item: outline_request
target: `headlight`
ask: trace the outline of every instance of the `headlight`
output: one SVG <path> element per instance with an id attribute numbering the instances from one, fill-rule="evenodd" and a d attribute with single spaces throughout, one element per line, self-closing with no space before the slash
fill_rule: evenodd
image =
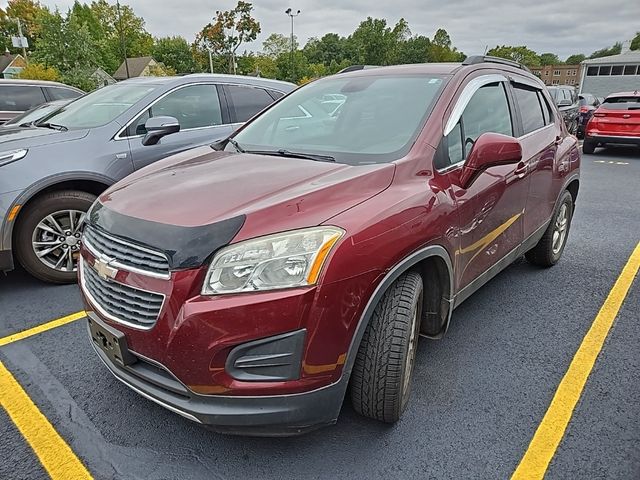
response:
<path id="1" fill-rule="evenodd" d="M 270 290 L 302 286 L 313 285 L 317 282 L 324 263 L 331 249 L 344 234 L 342 229 L 335 227 L 314 227 L 251 239 L 222 249 L 214 256 L 207 274 L 202 291 L 202 295 L 209 295 Z"/>
<path id="2" fill-rule="evenodd" d="M 7 164 L 21 159 L 25 157 L 28 151 L 27 149 L 16 149 L 18 150 L 6 151 L 0 153 L 0 167 Z"/>

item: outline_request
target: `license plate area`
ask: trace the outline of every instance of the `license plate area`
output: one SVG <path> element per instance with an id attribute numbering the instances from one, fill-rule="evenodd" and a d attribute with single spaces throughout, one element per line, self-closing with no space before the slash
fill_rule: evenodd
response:
<path id="1" fill-rule="evenodd" d="M 91 312 L 87 312 L 87 317 L 91 339 L 95 346 L 105 353 L 112 362 L 123 367 L 135 363 L 137 359 L 128 349 L 125 334 L 107 325 L 100 320 Z"/>

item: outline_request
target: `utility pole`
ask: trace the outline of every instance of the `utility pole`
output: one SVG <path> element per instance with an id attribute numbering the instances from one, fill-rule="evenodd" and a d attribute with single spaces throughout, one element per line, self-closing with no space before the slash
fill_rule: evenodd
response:
<path id="1" fill-rule="evenodd" d="M 17 23 L 18 27 L 18 33 L 22 47 L 24 61 L 27 62 L 27 57 L 26 48 L 23 40 L 23 36 L 20 18 L 16 18 Z"/>
<path id="2" fill-rule="evenodd" d="M 126 49 L 126 44 L 123 32 L 122 25 L 122 20 L 119 1 L 116 2 L 117 7 L 117 11 L 121 42 L 124 60 L 126 72 L 127 79 L 130 78 L 130 74 L 128 64 Z"/>
<path id="3" fill-rule="evenodd" d="M 291 42 L 290 63 L 290 67 L 291 71 L 290 76 L 290 80 L 295 83 L 295 73 L 294 52 L 295 48 L 294 39 L 294 18 L 300 15 L 301 11 L 299 9 L 295 14 L 291 8 L 288 8 L 285 12 L 291 19 Z"/>
<path id="4" fill-rule="evenodd" d="M 209 55 L 210 69 L 212 75 L 214 72 L 212 54 L 212 49 L 209 47 L 207 47 L 207 48 Z"/>

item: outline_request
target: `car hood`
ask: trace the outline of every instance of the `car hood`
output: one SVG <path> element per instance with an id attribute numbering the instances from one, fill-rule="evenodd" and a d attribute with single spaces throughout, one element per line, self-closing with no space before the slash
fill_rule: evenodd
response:
<path id="1" fill-rule="evenodd" d="M 386 189 L 391 183 L 395 168 L 394 164 L 356 166 L 271 156 L 214 152 L 208 147 L 201 147 L 182 153 L 139 171 L 113 186 L 99 198 L 106 208 L 128 216 L 160 223 L 188 227 L 197 227 L 241 216 L 247 217 L 243 231 L 248 227 L 255 234 L 321 224 L 330 218 Z"/>
<path id="2" fill-rule="evenodd" d="M 87 129 L 80 130 L 60 131 L 46 128 L 30 127 L 6 127 L 0 129 L 0 150 L 3 151 L 19 148 L 28 148 L 47 145 L 62 142 L 74 140 L 85 137 L 88 133 Z"/>

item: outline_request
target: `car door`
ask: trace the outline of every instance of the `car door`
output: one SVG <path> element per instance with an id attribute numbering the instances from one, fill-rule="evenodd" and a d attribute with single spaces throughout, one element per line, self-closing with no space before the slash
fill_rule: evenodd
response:
<path id="1" fill-rule="evenodd" d="M 460 186 L 458 179 L 475 141 L 481 134 L 490 132 L 513 136 L 517 134 L 517 126 L 512 116 L 513 106 L 509 100 L 506 77 L 500 75 L 486 75 L 472 79 L 458 98 L 458 105 L 462 102 L 464 109 L 459 119 L 444 138 L 448 165 L 444 170 L 449 175 L 452 188 L 452 196 L 456 202 L 459 218 L 458 232 L 459 244 L 456 254 L 455 263 L 457 286 L 459 292 L 520 245 L 523 237 L 523 218 L 528 189 L 528 170 L 525 161 L 518 164 L 493 166 L 479 173 L 471 185 L 466 188 Z M 457 104 L 453 109 L 451 122 L 456 121 L 455 112 L 461 109 Z"/>
<path id="2" fill-rule="evenodd" d="M 141 168 L 158 160 L 191 148 L 216 142 L 225 138 L 233 131 L 226 111 L 226 107 L 219 94 L 219 88 L 215 84 L 204 83 L 180 86 L 157 99 L 153 102 L 131 122 L 125 131 L 128 139 L 135 169 Z M 155 145 L 143 146 L 142 141 L 146 133 L 145 123 L 151 116 L 168 116 L 175 117 L 180 123 L 180 131 L 164 137 Z"/>
<path id="3" fill-rule="evenodd" d="M 521 145 L 523 162 L 527 162 L 529 177 L 529 186 L 526 202 L 523 226 L 524 239 L 529 238 L 545 226 L 551 216 L 554 206 L 555 197 L 552 193 L 554 188 L 553 181 L 555 160 L 558 150 L 565 137 L 560 125 L 563 119 L 558 117 L 551 105 L 551 99 L 545 96 L 540 86 L 523 78 L 512 80 L 510 87 L 519 119 L 519 130 L 518 139 Z"/>

